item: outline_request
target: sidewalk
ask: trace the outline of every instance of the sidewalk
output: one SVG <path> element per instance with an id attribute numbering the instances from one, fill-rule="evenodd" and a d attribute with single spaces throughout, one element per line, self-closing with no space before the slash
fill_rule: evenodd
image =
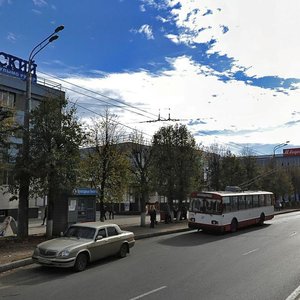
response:
<path id="1" fill-rule="evenodd" d="M 162 235 L 174 233 L 182 232 L 190 230 L 188 227 L 186 220 L 176 222 L 167 224 L 158 220 L 158 224 L 154 228 L 150 228 L 150 224 L 149 217 L 146 218 L 146 227 L 140 227 L 140 216 L 115 216 L 115 219 L 111 220 L 105 220 L 102 224 L 112 224 L 110 223 L 118 224 L 122 229 L 134 232 L 136 240 Z M 33 249 L 32 247 L 32 251 L 26 251 L 25 258 L 19 260 L 15 260 L 13 251 L 6 253 L 6 257 L 9 257 L 10 261 L 4 264 L 0 264 L 0 273 L 6 271 L 23 266 L 28 265 L 32 263 L 31 256 Z M 31 219 L 29 222 L 29 236 L 41 236 L 45 235 L 46 231 L 46 226 L 41 225 L 42 221 L 39 219 Z M 14 234 L 8 231 L 6 236 L 10 236 Z M 14 248 L 14 252 L 18 251 L 18 249 Z"/>

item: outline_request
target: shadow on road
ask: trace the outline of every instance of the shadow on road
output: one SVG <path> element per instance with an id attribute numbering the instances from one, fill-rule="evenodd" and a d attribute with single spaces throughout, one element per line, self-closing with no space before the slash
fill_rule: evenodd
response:
<path id="1" fill-rule="evenodd" d="M 166 238 L 158 242 L 159 243 L 165 245 L 177 247 L 189 247 L 198 246 L 204 244 L 231 238 L 253 232 L 266 230 L 271 224 L 265 224 L 262 226 L 252 226 L 245 228 L 240 229 L 234 233 L 228 233 L 222 234 L 214 232 L 194 231 L 189 231 L 188 233 L 184 233 L 179 235 L 172 235 L 172 237 Z"/>
<path id="2" fill-rule="evenodd" d="M 42 266 L 35 264 L 29 266 L 18 268 L 18 272 L 12 272 L 8 273 L 6 272 L 2 273 L 3 276 L 0 275 L 1 285 L 6 286 L 20 286 L 27 285 L 25 286 L 35 285 L 47 282 L 54 280 L 62 280 L 68 277 L 73 276 L 79 276 L 85 272 L 87 272 L 91 269 L 111 263 L 119 261 L 119 258 L 116 258 L 116 256 L 112 256 L 89 264 L 86 270 L 82 272 L 75 272 L 73 268 L 59 268 Z"/>

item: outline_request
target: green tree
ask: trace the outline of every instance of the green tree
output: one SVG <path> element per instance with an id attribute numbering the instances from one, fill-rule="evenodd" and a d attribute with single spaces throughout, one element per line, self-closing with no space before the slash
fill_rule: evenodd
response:
<path id="1" fill-rule="evenodd" d="M 217 144 L 214 144 L 207 148 L 205 152 L 205 158 L 207 165 L 207 186 L 209 190 L 220 190 L 221 188 L 221 165 L 222 155 L 225 150 L 222 148 Z"/>
<path id="2" fill-rule="evenodd" d="M 274 193 L 276 199 L 277 199 L 286 195 L 290 195 L 293 191 L 293 186 L 291 177 L 285 169 L 275 167 L 271 164 L 272 165 L 265 167 L 261 177 L 261 182 L 260 182 L 262 189 L 270 191 Z"/>
<path id="3" fill-rule="evenodd" d="M 89 129 L 89 144 L 90 148 L 86 150 L 81 167 L 83 180 L 98 191 L 100 207 L 100 220 L 103 221 L 105 217 L 104 202 L 120 202 L 125 192 L 128 185 L 129 171 L 128 161 L 126 151 L 120 143 L 124 134 L 117 121 L 117 117 L 108 111 L 107 110 L 105 116 L 100 119 L 94 119 L 92 125 Z"/>
<path id="4" fill-rule="evenodd" d="M 243 169 L 243 173 L 241 177 L 238 185 L 242 187 L 242 188 L 246 188 L 252 190 L 256 190 L 260 188 L 259 179 L 261 175 L 260 168 L 259 168 L 255 157 L 253 153 L 249 148 L 246 147 L 242 150 L 241 157 L 239 157 L 241 165 Z"/>
<path id="5" fill-rule="evenodd" d="M 243 178 L 244 172 L 244 171 L 242 167 L 240 159 L 239 159 L 229 151 L 227 151 L 225 156 L 222 158 L 221 163 L 221 189 L 223 190 L 228 186 L 236 186 L 241 182 L 241 178 Z"/>
<path id="6" fill-rule="evenodd" d="M 15 133 L 18 129 L 18 127 L 14 124 L 13 120 L 14 112 L 10 109 L 5 108 L 1 106 L 1 101 L 0 103 L 0 182 L 3 182 L 3 178 L 2 178 L 4 170 L 8 170 L 10 167 L 8 163 L 9 159 L 9 152 L 10 142 L 9 138 L 14 131 Z"/>
<path id="7" fill-rule="evenodd" d="M 194 188 L 195 178 L 200 176 L 200 169 L 198 156 L 199 154 L 199 150 L 196 146 L 196 142 L 191 133 L 187 130 L 186 126 L 177 124 L 174 126 L 163 127 L 154 134 L 152 146 L 153 154 L 152 173 L 154 185 L 159 194 L 166 196 L 172 213 L 173 209 L 173 200 L 177 199 L 181 207 L 182 202 Z"/>
<path id="8" fill-rule="evenodd" d="M 141 227 L 145 226 L 146 208 L 146 203 L 149 197 L 149 193 L 151 189 L 151 182 L 150 171 L 152 155 L 152 149 L 145 141 L 143 135 L 134 130 L 131 136 L 130 151 L 128 152 L 130 164 L 129 163 L 129 168 L 132 175 L 131 186 L 133 187 L 134 193 L 137 193 L 140 200 L 141 210 Z"/>
<path id="9" fill-rule="evenodd" d="M 58 201 L 59 197 L 62 193 L 70 193 L 76 185 L 76 180 L 78 173 L 80 158 L 79 148 L 82 144 L 84 140 L 84 135 L 80 124 L 76 116 L 76 107 L 68 107 L 68 101 L 63 98 L 59 98 L 47 97 L 32 113 L 31 118 L 30 141 L 30 160 L 31 186 L 32 194 L 40 195 L 47 194 L 48 200 L 47 236 L 52 236 L 53 216 L 53 210 L 55 205 L 55 201 Z"/>

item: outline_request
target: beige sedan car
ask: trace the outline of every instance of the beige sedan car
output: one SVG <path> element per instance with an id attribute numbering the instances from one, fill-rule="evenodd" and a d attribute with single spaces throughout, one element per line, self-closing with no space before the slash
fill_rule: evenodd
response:
<path id="1" fill-rule="evenodd" d="M 99 222 L 90 222 L 71 225 L 62 237 L 57 238 L 41 243 L 36 247 L 32 256 L 33 261 L 44 266 L 65 267 L 72 267 L 77 271 L 83 271 L 86 267 L 88 263 L 113 255 L 117 255 L 122 258 L 126 256 L 129 251 L 135 244 L 134 233 L 121 230 L 119 226 L 115 224 L 110 224 L 104 225 Z"/>

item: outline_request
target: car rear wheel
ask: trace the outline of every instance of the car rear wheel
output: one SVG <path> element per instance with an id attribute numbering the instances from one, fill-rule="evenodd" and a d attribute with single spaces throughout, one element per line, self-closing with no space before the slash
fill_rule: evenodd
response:
<path id="1" fill-rule="evenodd" d="M 126 257 L 126 256 L 128 252 L 128 246 L 126 244 L 122 244 L 119 251 L 119 257 L 122 258 Z"/>
<path id="2" fill-rule="evenodd" d="M 85 270 L 86 267 L 88 262 L 88 258 L 86 254 L 82 253 L 78 255 L 76 259 L 74 267 L 75 271 L 80 272 L 84 270 Z"/>

